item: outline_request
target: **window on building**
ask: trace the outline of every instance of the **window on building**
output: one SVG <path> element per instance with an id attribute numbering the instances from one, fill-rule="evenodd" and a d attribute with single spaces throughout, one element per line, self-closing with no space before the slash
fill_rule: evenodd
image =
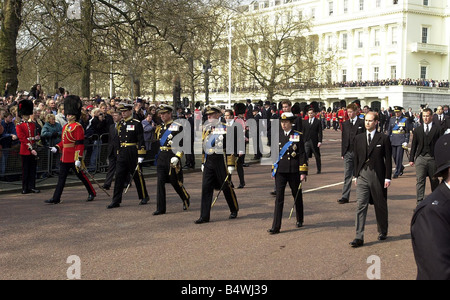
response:
<path id="1" fill-rule="evenodd" d="M 360 11 L 364 10 L 364 0 L 359 0 L 359 9 Z"/>
<path id="2" fill-rule="evenodd" d="M 422 79 L 426 79 L 427 77 L 427 67 L 425 66 L 421 66 L 420 69 L 420 78 Z"/>
<path id="3" fill-rule="evenodd" d="M 344 69 L 342 71 L 342 82 L 346 82 L 347 80 L 347 71 L 348 70 Z"/>
<path id="4" fill-rule="evenodd" d="M 397 27 L 392 27 L 391 32 L 391 43 L 392 45 L 396 45 L 397 43 L 397 29 L 398 31 Z"/>
<path id="5" fill-rule="evenodd" d="M 397 77 L 396 66 L 391 66 L 390 74 L 391 72 L 390 78 L 392 79 L 396 79 Z"/>
<path id="6" fill-rule="evenodd" d="M 396 5 L 394 4 L 398 4 L 398 0 L 393 0 L 393 4 Z"/>
<path id="7" fill-rule="evenodd" d="M 429 5 L 429 1 L 427 0 L 423 0 L 423 4 L 424 6 L 428 6 Z"/>
<path id="8" fill-rule="evenodd" d="M 343 33 L 342 36 L 342 48 L 343 50 L 347 50 L 347 43 L 348 37 L 347 33 Z"/>
<path id="9" fill-rule="evenodd" d="M 348 11 L 348 0 L 344 0 L 343 5 L 344 13 L 347 13 Z"/>
<path id="10" fill-rule="evenodd" d="M 311 19 L 314 20 L 315 20 L 315 16 L 316 12 L 315 14 L 315 8 L 311 8 Z"/>
<path id="11" fill-rule="evenodd" d="M 328 51 L 331 51 L 332 49 L 332 37 L 331 35 L 327 35 L 326 38 L 326 47 Z"/>
<path id="12" fill-rule="evenodd" d="M 376 2 L 375 3 L 377 8 L 379 8 L 381 5 L 381 0 L 376 0 Z"/>
<path id="13" fill-rule="evenodd" d="M 373 80 L 376 81 L 379 79 L 379 67 L 374 67 L 373 70 Z"/>
<path id="14" fill-rule="evenodd" d="M 363 33 L 362 31 L 358 31 L 357 34 L 358 44 L 358 48 L 363 48 Z"/>
<path id="15" fill-rule="evenodd" d="M 362 81 L 362 75 L 363 71 L 362 68 L 357 68 L 357 79 L 358 81 Z"/>
<path id="16" fill-rule="evenodd" d="M 333 14 L 333 1 L 329 1 L 328 3 L 329 11 L 329 16 L 332 16 Z"/>
<path id="17" fill-rule="evenodd" d="M 326 74 L 327 78 L 327 83 L 330 84 L 331 84 L 332 80 L 332 72 L 331 70 L 327 70 L 327 76 Z"/>
<path id="18" fill-rule="evenodd" d="M 380 45 L 379 34 L 380 36 L 380 31 L 379 29 L 375 29 L 374 32 L 374 47 L 379 47 Z"/>
<path id="19" fill-rule="evenodd" d="M 422 27 L 422 38 L 421 36 L 422 43 L 428 43 L 428 28 L 426 27 Z"/>

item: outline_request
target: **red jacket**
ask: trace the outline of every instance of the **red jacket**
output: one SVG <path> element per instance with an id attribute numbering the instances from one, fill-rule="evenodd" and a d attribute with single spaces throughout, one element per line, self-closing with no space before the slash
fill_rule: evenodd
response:
<path id="1" fill-rule="evenodd" d="M 35 134 L 36 126 L 34 122 L 29 122 L 25 121 L 20 123 L 16 125 L 16 130 L 17 136 L 20 142 L 20 150 L 19 154 L 22 155 L 31 155 L 31 151 L 34 149 L 36 141 L 35 140 Z"/>
<path id="2" fill-rule="evenodd" d="M 84 151 L 84 130 L 81 124 L 75 122 L 71 123 L 68 123 L 63 127 L 62 138 L 61 142 L 55 146 L 62 152 L 61 159 L 62 163 L 73 163 L 77 160 L 79 160 L 82 158 Z"/>

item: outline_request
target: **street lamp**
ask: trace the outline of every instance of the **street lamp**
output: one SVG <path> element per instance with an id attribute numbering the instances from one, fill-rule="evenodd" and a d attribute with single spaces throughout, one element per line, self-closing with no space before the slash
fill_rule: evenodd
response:
<path id="1" fill-rule="evenodd" d="M 209 76 L 211 72 L 212 74 L 212 66 L 209 59 L 208 59 L 203 67 L 202 73 L 204 74 L 205 78 L 205 101 L 206 105 L 209 105 Z"/>

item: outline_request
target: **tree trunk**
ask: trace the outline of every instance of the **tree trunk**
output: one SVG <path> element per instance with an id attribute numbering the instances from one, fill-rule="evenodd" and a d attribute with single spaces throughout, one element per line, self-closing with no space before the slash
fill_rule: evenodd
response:
<path id="1" fill-rule="evenodd" d="M 1 9 L 2 14 L 1 18 L 0 39 L 0 88 L 2 91 L 2 97 L 5 90 L 6 83 L 10 83 L 8 89 L 8 93 L 13 95 L 16 93 L 18 86 L 18 74 L 17 55 L 16 42 L 21 21 L 22 1 L 18 0 L 4 0 Z"/>
<path id="2" fill-rule="evenodd" d="M 92 4 L 90 0 L 82 0 L 82 20 L 81 24 L 82 32 L 83 56 L 81 62 L 81 93 L 83 97 L 90 97 L 90 86 L 91 72 L 93 40 L 93 24 L 92 20 L 93 8 Z"/>

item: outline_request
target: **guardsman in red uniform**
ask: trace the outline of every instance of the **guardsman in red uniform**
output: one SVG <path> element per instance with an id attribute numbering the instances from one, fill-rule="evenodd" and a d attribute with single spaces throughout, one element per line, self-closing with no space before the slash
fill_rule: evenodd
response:
<path id="1" fill-rule="evenodd" d="M 33 102 L 30 100 L 23 100 L 19 102 L 18 109 L 19 116 L 22 116 L 22 121 L 16 127 L 17 136 L 20 142 L 20 153 L 22 161 L 22 194 L 39 193 L 35 186 L 36 182 L 36 172 L 38 156 L 36 150 L 36 141 L 39 140 L 39 136 L 35 136 L 36 127 L 34 122 L 30 121 L 30 117 L 33 113 Z"/>
<path id="2" fill-rule="evenodd" d="M 61 156 L 60 171 L 57 185 L 52 199 L 47 200 L 44 202 L 51 204 L 57 204 L 61 202 L 61 197 L 69 171 L 72 169 L 84 185 L 88 193 L 87 201 L 93 201 L 96 196 L 96 193 L 91 183 L 84 172 L 81 169 L 84 150 L 84 130 L 81 124 L 77 122 L 77 121 L 81 115 L 82 102 L 78 96 L 67 96 L 64 101 L 64 109 L 68 123 L 63 127 L 62 138 L 61 142 L 54 147 L 51 147 L 51 153 L 62 152 Z"/>

